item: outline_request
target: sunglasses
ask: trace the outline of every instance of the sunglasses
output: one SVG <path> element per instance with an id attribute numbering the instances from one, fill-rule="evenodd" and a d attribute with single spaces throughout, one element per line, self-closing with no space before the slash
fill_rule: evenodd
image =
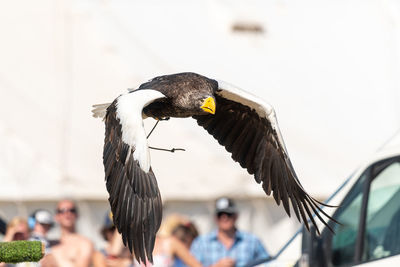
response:
<path id="1" fill-rule="evenodd" d="M 57 214 L 63 214 L 68 212 L 73 214 L 77 214 L 77 209 L 75 208 L 71 208 L 69 209 L 57 209 Z"/>
<path id="2" fill-rule="evenodd" d="M 218 214 L 217 212 L 217 217 L 218 219 L 225 215 L 226 217 L 231 218 L 235 216 L 235 214 L 233 213 L 219 212 Z"/>

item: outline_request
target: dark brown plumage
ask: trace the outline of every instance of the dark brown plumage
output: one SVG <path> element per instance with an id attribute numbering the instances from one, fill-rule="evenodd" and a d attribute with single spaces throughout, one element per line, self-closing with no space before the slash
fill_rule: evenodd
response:
<path id="1" fill-rule="evenodd" d="M 113 215 L 113 220 L 119 232 L 123 233 L 123 242 L 137 258 L 144 260 L 147 256 L 151 262 L 152 258 L 151 252 L 154 246 L 155 234 L 160 226 L 162 214 L 162 205 L 161 198 L 156 179 L 151 169 L 147 174 L 138 166 L 138 162 L 133 159 L 133 149 L 126 144 L 122 142 L 121 131 L 121 127 L 118 128 L 119 122 L 115 115 L 115 100 L 108 110 L 105 120 L 106 127 L 105 142 L 103 154 L 103 162 L 105 170 L 106 186 L 109 193 L 109 201 Z"/>
<path id="2" fill-rule="evenodd" d="M 105 118 L 106 131 L 103 158 L 107 188 L 115 225 L 122 234 L 124 242 L 134 254 L 138 261 L 152 261 L 152 253 L 156 233 L 161 223 L 162 211 L 162 203 L 155 176 L 151 169 L 146 138 L 142 124 L 142 118 L 151 117 L 158 119 L 169 117 L 192 117 L 231 153 L 233 159 L 254 176 L 257 183 L 261 183 L 267 195 L 272 194 L 277 204 L 281 203 L 290 217 L 290 204 L 298 220 L 303 222 L 309 230 L 308 218 L 316 226 L 311 213 L 315 212 L 320 220 L 329 227 L 317 211 L 330 218 L 319 206 L 321 203 L 308 195 L 300 184 L 289 158 L 279 130 L 273 108 L 260 99 L 239 89 L 194 73 L 181 73 L 157 77 L 141 85 L 138 89 L 118 97 L 113 103 L 94 106 L 94 116 Z"/>
<path id="3" fill-rule="evenodd" d="M 218 104 L 215 115 L 192 116 L 197 120 L 198 124 L 204 128 L 230 153 L 233 160 L 238 162 L 244 168 L 246 168 L 249 174 L 253 174 L 257 183 L 262 183 L 262 187 L 267 195 L 273 194 L 274 199 L 279 206 L 281 201 L 285 210 L 290 217 L 290 211 L 289 202 L 291 202 L 295 214 L 299 221 L 303 221 L 307 229 L 309 229 L 307 218 L 308 216 L 315 226 L 314 220 L 311 215 L 312 212 L 321 211 L 325 216 L 330 217 L 323 211 L 319 207 L 322 203 L 309 196 L 302 187 L 299 181 L 288 156 L 284 148 L 280 145 L 276 131 L 272 129 L 270 121 L 261 117 L 253 110 L 246 106 L 236 102 L 229 100 L 217 95 L 216 100 Z M 321 217 L 320 219 L 323 223 L 329 227 Z"/>

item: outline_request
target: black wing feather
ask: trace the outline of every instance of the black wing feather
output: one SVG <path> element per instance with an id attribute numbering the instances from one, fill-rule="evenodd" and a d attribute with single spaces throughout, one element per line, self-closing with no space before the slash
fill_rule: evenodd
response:
<path id="1" fill-rule="evenodd" d="M 256 111 L 245 105 L 238 102 L 227 99 L 217 94 L 216 97 L 217 107 L 215 115 L 211 115 L 193 116 L 197 123 L 208 131 L 222 145 L 231 153 L 232 159 L 238 162 L 242 167 L 246 168 L 249 174 L 254 174 L 255 182 L 262 183 L 263 188 L 267 195 L 273 194 L 274 199 L 279 206 L 281 201 L 286 212 L 290 217 L 290 204 L 299 222 L 303 221 L 307 229 L 309 230 L 308 219 L 315 225 L 318 231 L 317 225 L 311 214 L 313 212 L 319 211 L 328 218 L 332 219 L 318 206 L 322 203 L 314 199 L 305 192 L 298 179 L 289 158 L 286 153 L 284 148 L 280 146 L 278 134 L 276 133 L 269 120 L 258 115 Z M 321 216 L 317 213 L 317 218 L 322 221 L 325 225 L 327 224 Z"/>
<path id="2" fill-rule="evenodd" d="M 133 158 L 134 148 L 122 142 L 121 126 L 119 120 L 116 116 L 116 103 L 115 101 L 108 107 L 105 119 L 106 130 L 103 156 L 103 160 L 105 171 L 106 186 L 109 193 L 109 201 L 113 215 L 113 220 L 119 232 L 122 233 L 123 242 L 130 250 L 139 262 L 146 263 L 148 259 L 152 263 L 152 254 L 156 233 L 160 226 L 162 215 L 161 197 L 155 176 L 151 169 L 146 173 L 140 168 L 139 163 Z"/>

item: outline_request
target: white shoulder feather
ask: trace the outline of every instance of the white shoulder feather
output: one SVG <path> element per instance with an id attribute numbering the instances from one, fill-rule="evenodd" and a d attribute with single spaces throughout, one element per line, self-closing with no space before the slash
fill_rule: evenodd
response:
<path id="1" fill-rule="evenodd" d="M 133 155 L 134 159 L 138 161 L 141 169 L 147 173 L 150 168 L 150 156 L 147 142 L 147 138 L 143 124 L 142 111 L 145 106 L 158 99 L 166 97 L 161 92 L 150 89 L 145 89 L 143 90 L 138 90 L 127 93 L 120 96 L 117 101 L 116 116 L 120 120 L 122 136 L 122 141 L 131 146 L 135 150 Z"/>
<path id="2" fill-rule="evenodd" d="M 225 82 L 217 80 L 219 88 L 217 94 L 227 99 L 240 103 L 249 107 L 255 110 L 260 117 L 267 118 L 273 111 L 273 107 L 269 104 L 263 100 L 248 92 L 235 86 Z"/>
<path id="3" fill-rule="evenodd" d="M 277 119 L 275 111 L 273 107 L 262 99 L 244 90 L 223 81 L 217 80 L 219 88 L 219 91 L 217 91 L 217 94 L 224 98 L 241 104 L 249 107 L 255 110 L 260 117 L 265 118 L 270 121 L 272 127 L 275 131 L 277 135 L 279 143 L 284 150 L 288 156 L 288 153 L 281 133 L 279 128 Z"/>

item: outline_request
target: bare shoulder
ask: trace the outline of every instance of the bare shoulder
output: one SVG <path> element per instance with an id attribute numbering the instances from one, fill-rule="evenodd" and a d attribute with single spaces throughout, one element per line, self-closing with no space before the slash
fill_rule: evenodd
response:
<path id="1" fill-rule="evenodd" d="M 78 235 L 80 236 L 79 237 L 83 245 L 84 244 L 85 246 L 92 247 L 93 247 L 93 242 L 89 239 L 83 236 Z"/>
<path id="2" fill-rule="evenodd" d="M 93 246 L 93 242 L 89 239 L 83 236 L 78 234 L 73 234 L 75 235 L 71 236 L 72 241 L 79 247 L 82 249 L 83 248 L 90 248 L 90 250 Z"/>
<path id="3" fill-rule="evenodd" d="M 182 241 L 181 241 L 177 238 L 173 236 L 172 236 L 168 238 L 169 246 L 171 246 L 173 251 L 180 250 L 187 250 L 187 248 L 185 246 Z"/>
<path id="4" fill-rule="evenodd" d="M 174 244 L 181 242 L 174 236 L 170 236 L 167 241 L 170 245 L 173 244 L 171 245 L 176 245 Z"/>

